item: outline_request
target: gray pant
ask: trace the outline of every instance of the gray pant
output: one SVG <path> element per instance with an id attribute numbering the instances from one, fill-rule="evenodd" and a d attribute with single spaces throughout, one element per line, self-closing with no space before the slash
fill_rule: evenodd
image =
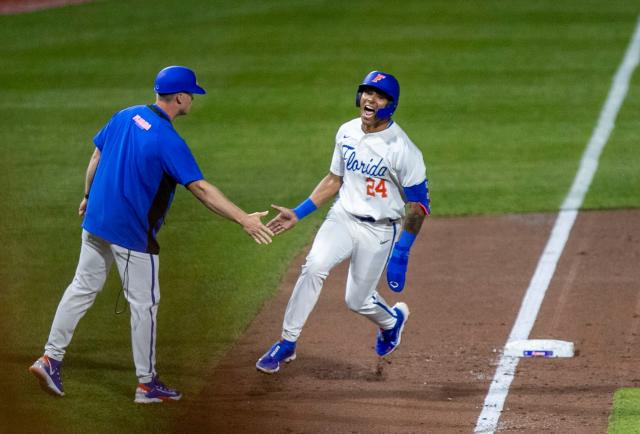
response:
<path id="1" fill-rule="evenodd" d="M 130 306 L 131 318 L 131 335 L 133 355 L 137 376 L 140 382 L 149 382 L 156 373 L 155 369 L 156 319 L 160 295 L 158 277 L 159 259 L 158 255 L 133 251 L 111 243 L 83 230 L 81 251 L 75 277 L 64 293 L 56 312 L 52 325 L 48 341 L 45 347 L 45 354 L 53 359 L 62 360 L 78 323 L 93 304 L 97 295 L 102 289 L 114 260 L 118 269 L 124 288 L 124 294 Z"/>

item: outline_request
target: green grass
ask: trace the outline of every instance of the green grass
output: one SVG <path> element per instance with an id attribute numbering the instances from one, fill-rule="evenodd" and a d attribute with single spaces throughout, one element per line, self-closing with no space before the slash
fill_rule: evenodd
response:
<path id="1" fill-rule="evenodd" d="M 42 350 L 59 298 L 73 274 L 81 236 L 76 208 L 83 191 L 83 173 L 92 151 L 91 138 L 113 112 L 127 105 L 151 102 L 153 77 L 167 64 L 185 64 L 195 69 L 208 94 L 197 97 L 191 115 L 174 123 L 190 145 L 208 179 L 246 210 L 264 210 L 271 202 L 291 206 L 301 201 L 328 170 L 337 126 L 356 115 L 353 101 L 357 82 L 372 68 L 388 69 L 400 78 L 402 94 L 396 119 L 425 153 L 435 216 L 548 211 L 557 210 L 572 180 L 633 29 L 640 3 L 625 1 L 487 1 L 385 2 L 273 1 L 135 1 L 110 1 L 0 18 L 1 58 L 0 212 L 0 322 L 3 332 L 0 413 L 26 431 L 45 424 L 53 432 L 161 431 L 169 428 L 197 398 L 207 370 L 229 347 L 276 288 L 292 257 L 309 241 L 327 207 L 269 246 L 256 246 L 238 227 L 209 213 L 181 188 L 159 238 L 162 249 L 160 274 L 162 295 L 158 331 L 158 367 L 164 379 L 185 391 L 185 403 L 172 408 L 137 408 L 131 403 L 135 381 L 131 358 L 128 314 L 113 314 L 119 288 L 115 272 L 78 328 L 64 364 L 67 395 L 61 402 L 37 392 L 25 369 Z M 589 208 L 640 207 L 640 157 L 637 148 L 639 86 L 636 76 L 586 203 Z"/>
<path id="2" fill-rule="evenodd" d="M 597 209 L 618 208 L 637 208 L 640 195 L 640 155 L 637 138 L 637 132 L 640 128 L 640 74 L 636 71 L 633 82 L 617 120 L 616 126 L 609 143 L 605 148 L 601 157 L 600 165 L 584 204 L 585 208 Z"/>
<path id="3" fill-rule="evenodd" d="M 608 434 L 636 434 L 640 433 L 640 389 L 636 388 L 625 388 L 617 390 L 613 398 L 614 404 L 613 411 L 609 419 Z"/>

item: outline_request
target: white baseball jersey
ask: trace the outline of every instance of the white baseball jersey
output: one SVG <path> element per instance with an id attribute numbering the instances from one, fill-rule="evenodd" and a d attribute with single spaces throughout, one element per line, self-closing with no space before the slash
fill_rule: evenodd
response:
<path id="1" fill-rule="evenodd" d="M 330 170 L 334 174 L 343 177 L 343 184 L 339 192 L 339 201 L 346 211 L 356 216 L 371 217 L 376 220 L 388 219 L 398 219 L 404 216 L 404 193 L 401 187 L 409 187 L 422 183 L 426 178 L 426 170 L 422 153 L 396 122 L 381 132 L 367 133 L 362 132 L 362 120 L 358 117 L 342 125 L 338 130 L 336 137 L 336 143 Z"/>

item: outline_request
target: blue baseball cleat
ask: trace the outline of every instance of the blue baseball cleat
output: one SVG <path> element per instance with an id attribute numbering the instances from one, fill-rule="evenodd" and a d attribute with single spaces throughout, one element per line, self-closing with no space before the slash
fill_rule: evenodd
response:
<path id="1" fill-rule="evenodd" d="M 168 387 L 158 380 L 158 376 L 154 376 L 151 382 L 138 384 L 135 394 L 134 403 L 161 403 L 167 401 L 176 401 L 181 399 L 182 395 L 179 391 Z"/>
<path id="2" fill-rule="evenodd" d="M 44 355 L 35 362 L 28 370 L 37 378 L 40 383 L 41 388 L 48 393 L 57 396 L 64 396 L 64 392 L 61 377 L 61 368 L 62 362 Z"/>
<path id="3" fill-rule="evenodd" d="M 278 372 L 280 367 L 280 362 L 288 363 L 296 358 L 295 350 L 296 348 L 296 343 L 283 339 L 277 342 L 257 361 L 256 366 L 258 370 L 268 374 L 272 374 Z"/>
<path id="4" fill-rule="evenodd" d="M 397 319 L 393 329 L 385 330 L 380 329 L 377 335 L 376 346 L 376 353 L 382 357 L 389 355 L 391 353 L 397 348 L 401 341 L 402 332 L 410 313 L 408 307 L 405 303 L 401 302 L 394 305 L 393 310 Z"/>

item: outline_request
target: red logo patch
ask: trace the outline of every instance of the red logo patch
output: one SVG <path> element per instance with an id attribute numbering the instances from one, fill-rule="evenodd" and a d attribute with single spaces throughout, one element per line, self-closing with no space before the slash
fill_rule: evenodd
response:
<path id="1" fill-rule="evenodd" d="M 377 82 L 386 78 L 386 76 L 382 74 L 377 74 L 375 78 L 372 81 L 372 82 L 377 83 Z"/>

